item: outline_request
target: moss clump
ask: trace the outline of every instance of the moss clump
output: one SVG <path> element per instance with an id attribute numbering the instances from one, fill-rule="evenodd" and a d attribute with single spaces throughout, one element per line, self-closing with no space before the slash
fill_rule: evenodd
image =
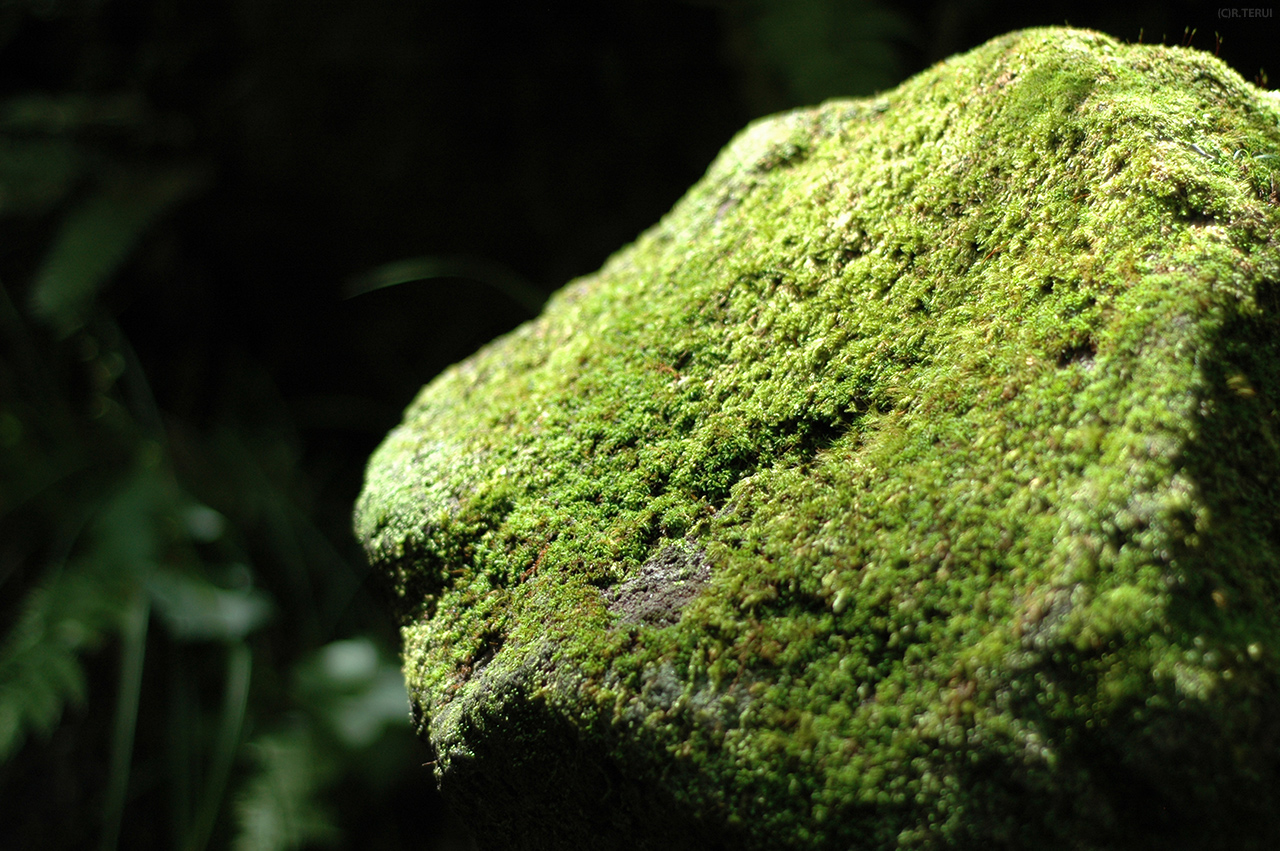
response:
<path id="1" fill-rule="evenodd" d="M 403 607 L 407 680 L 443 786 L 489 848 L 757 848 L 761 849 L 1269 847 L 1280 840 L 1280 513 L 1280 243 L 1280 103 L 1201 51 L 1122 44 L 1095 32 L 1041 28 L 1011 34 L 929 70 L 875 100 L 835 101 L 748 127 L 670 214 L 591 276 L 572 283 L 533 321 L 433 380 L 372 459 L 356 525 L 373 561 L 393 577 Z"/>

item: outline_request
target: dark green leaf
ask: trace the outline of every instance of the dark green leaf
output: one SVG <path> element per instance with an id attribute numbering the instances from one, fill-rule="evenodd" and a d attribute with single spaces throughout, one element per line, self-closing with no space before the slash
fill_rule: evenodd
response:
<path id="1" fill-rule="evenodd" d="M 237 807 L 239 830 L 233 847 L 238 851 L 284 851 L 335 838 L 337 831 L 326 808 L 318 800 L 318 794 L 332 778 L 335 767 L 306 731 L 260 738 L 252 747 L 260 770 L 247 785 Z"/>
<path id="2" fill-rule="evenodd" d="M 0 129 L 13 132 L 63 135 L 88 128 L 136 128 L 151 119 L 144 101 L 137 93 L 125 93 L 91 97 L 72 95 L 53 96 L 41 94 L 26 95 L 9 99 L 0 108 Z"/>
<path id="3" fill-rule="evenodd" d="M 422 280 L 449 278 L 467 279 L 484 284 L 521 305 L 533 316 L 540 311 L 547 296 L 523 277 L 499 263 L 481 258 L 461 256 L 422 256 L 383 264 L 351 280 L 347 286 L 348 297 L 353 297 L 384 288 Z"/>
<path id="4" fill-rule="evenodd" d="M 79 150 L 66 138 L 23 140 L 0 138 L 0 215 L 38 215 L 46 212 L 68 194 L 83 175 L 84 162 Z"/>
<path id="5" fill-rule="evenodd" d="M 67 334 L 79 328 L 90 305 L 121 264 L 130 256 L 140 237 L 159 215 L 193 191 L 199 185 L 199 173 L 192 169 L 177 169 L 158 173 L 136 174 L 115 184 L 91 197 L 70 213 L 63 223 L 36 276 L 31 305 L 35 315 Z"/>
<path id="6" fill-rule="evenodd" d="M 205 640 L 238 641 L 254 631 L 267 620 L 273 608 L 265 593 L 251 588 L 231 590 L 222 589 L 203 579 L 170 571 L 158 571 L 149 578 L 147 585 L 157 611 L 174 637 L 190 640 Z"/>

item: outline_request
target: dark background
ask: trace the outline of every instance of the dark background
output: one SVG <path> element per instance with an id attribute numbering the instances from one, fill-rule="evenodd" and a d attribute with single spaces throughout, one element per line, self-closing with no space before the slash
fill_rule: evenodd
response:
<path id="1" fill-rule="evenodd" d="M 373 673 L 395 669 L 396 632 L 347 529 L 365 460 L 418 388 L 441 369 L 534 314 L 538 301 L 573 277 L 589 273 L 671 207 L 737 130 L 756 117 L 833 96 L 870 94 L 998 34 L 1026 26 L 1072 23 L 1133 41 L 1187 44 L 1217 53 L 1245 77 L 1265 84 L 1280 33 L 1274 18 L 1223 17 L 1227 3 L 1036 3 L 977 0 L 877 4 L 848 0 L 616 0 L 589 6 L 334 0 L 0 0 L 0 515 L 0 789 L 0 847 L 462 847 L 433 796 L 426 750 L 392 719 L 376 740 L 342 734 L 338 708 L 375 694 Z M 363 681 L 322 663 L 354 648 L 376 648 L 379 661 Z M 141 507 L 116 499 L 136 481 L 157 482 L 166 495 Z M 157 573 L 202 589 L 177 603 L 154 589 Z M 233 615 L 266 600 L 272 613 L 237 627 Z M 109 549 L 147 540 L 148 560 Z M 140 620 L 117 614 L 136 602 Z"/>

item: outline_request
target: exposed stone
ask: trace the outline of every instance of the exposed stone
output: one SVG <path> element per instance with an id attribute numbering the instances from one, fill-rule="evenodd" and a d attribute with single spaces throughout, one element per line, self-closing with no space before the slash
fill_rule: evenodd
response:
<path id="1" fill-rule="evenodd" d="M 608 610 L 619 618 L 622 623 L 641 623 L 658 626 L 667 626 L 677 622 L 684 607 L 710 578 L 710 566 L 703 553 L 686 547 L 668 546 L 646 562 L 632 575 L 605 591 Z"/>
<path id="2" fill-rule="evenodd" d="M 373 563 L 393 578 L 404 620 L 406 673 L 420 730 L 435 750 L 438 782 L 486 849 L 886 849 L 909 848 L 1127 849 L 1280 847 L 1280 238 L 1280 97 L 1248 84 L 1209 54 L 1181 48 L 1123 44 L 1095 32 L 1045 28 L 1006 35 L 869 100 L 837 101 L 761 121 L 745 130 L 668 216 L 592 275 L 566 286 L 539 317 L 429 383 L 371 461 L 356 526 Z"/>

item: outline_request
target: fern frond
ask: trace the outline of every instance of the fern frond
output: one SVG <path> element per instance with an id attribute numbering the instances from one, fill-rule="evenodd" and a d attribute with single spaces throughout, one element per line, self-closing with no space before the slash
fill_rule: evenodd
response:
<path id="1" fill-rule="evenodd" d="M 69 564 L 62 573 L 29 595 L 18 623 L 0 649 L 0 763 L 8 759 L 31 733 L 46 735 L 56 727 L 67 704 L 78 704 L 85 699 L 85 676 L 78 657 L 119 628 L 119 618 L 128 592 L 119 580 L 91 559 Z"/>
<path id="2" fill-rule="evenodd" d="M 318 799 L 318 794 L 332 777 L 335 767 L 306 730 L 297 731 L 261 738 L 252 745 L 259 767 L 258 773 L 248 784 L 237 808 L 239 832 L 234 845 L 235 851 L 284 851 L 300 848 L 308 844 L 336 840 L 338 833 L 328 810 Z"/>

